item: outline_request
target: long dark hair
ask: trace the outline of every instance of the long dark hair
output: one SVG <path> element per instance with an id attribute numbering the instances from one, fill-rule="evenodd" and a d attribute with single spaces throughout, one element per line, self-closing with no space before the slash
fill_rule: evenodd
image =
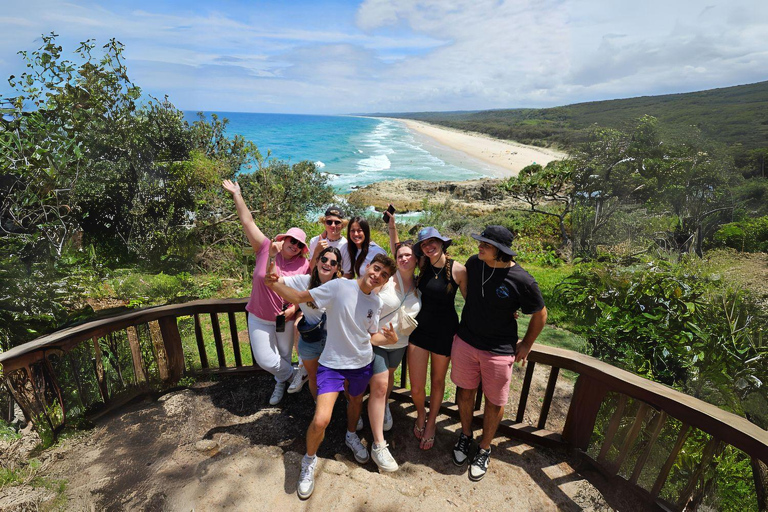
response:
<path id="1" fill-rule="evenodd" d="M 351 218 L 347 227 L 347 237 L 348 243 L 347 245 L 351 260 L 355 277 L 359 277 L 360 273 L 360 267 L 365 260 L 369 251 L 370 239 L 370 227 L 367 220 L 358 216 L 356 216 Z M 364 232 L 364 238 L 359 255 L 356 244 L 351 240 L 350 233 L 352 227 L 356 222 Z"/>
<path id="2" fill-rule="evenodd" d="M 322 284 L 320 280 L 318 267 L 321 265 L 320 258 L 326 254 L 331 253 L 335 255 L 337 260 L 337 271 L 332 274 L 331 281 L 341 275 L 342 256 L 339 250 L 334 247 L 327 247 L 320 252 L 320 253 L 316 264 L 310 275 L 310 280 L 308 289 L 312 289 L 321 285 Z M 318 309 L 313 300 L 307 304 L 314 309 Z"/>
<path id="3" fill-rule="evenodd" d="M 327 247 L 320 252 L 320 253 L 316 264 L 310 275 L 309 289 L 317 287 L 321 285 L 318 268 L 321 265 L 320 258 L 329 252 L 335 254 L 337 261 L 337 271 L 333 275 L 331 279 L 338 277 L 341 270 L 342 258 L 340 251 L 334 247 Z"/>

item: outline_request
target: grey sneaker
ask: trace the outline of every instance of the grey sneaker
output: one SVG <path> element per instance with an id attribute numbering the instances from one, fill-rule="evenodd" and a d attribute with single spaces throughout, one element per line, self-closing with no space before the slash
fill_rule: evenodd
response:
<path id="1" fill-rule="evenodd" d="M 374 444 L 371 451 L 371 457 L 378 467 L 380 472 L 395 472 L 399 467 L 397 463 L 392 456 L 388 449 L 388 445 L 386 442 L 378 447 Z"/>
<path id="2" fill-rule="evenodd" d="M 383 424 L 383 431 L 386 432 L 391 430 L 393 426 L 393 419 L 390 410 L 389 404 L 387 404 L 385 408 L 385 412 Z"/>
<path id="3" fill-rule="evenodd" d="M 346 445 L 352 450 L 355 459 L 358 463 L 363 464 L 367 463 L 370 459 L 370 457 L 367 450 L 360 440 L 356 433 L 347 432 L 345 441 Z"/>
<path id="4" fill-rule="evenodd" d="M 276 382 L 274 389 L 269 401 L 270 405 L 274 406 L 280 403 L 284 396 L 286 387 L 286 382 Z"/>
<path id="5" fill-rule="evenodd" d="M 308 374 L 303 366 L 299 366 L 297 371 L 295 371 L 294 376 L 289 387 L 288 386 L 287 392 L 290 394 L 296 393 L 300 391 L 308 380 Z"/>
<path id="6" fill-rule="evenodd" d="M 461 431 L 459 439 L 455 445 L 453 449 L 453 461 L 456 466 L 461 466 L 467 461 L 469 454 L 472 438 L 467 436 Z"/>
<path id="7" fill-rule="evenodd" d="M 317 456 L 309 458 L 306 454 L 301 461 L 301 470 L 298 482 L 297 492 L 300 499 L 308 499 L 311 495 L 314 489 L 314 473 L 317 463 Z"/>
<path id="8" fill-rule="evenodd" d="M 485 475 L 489 466 L 490 452 L 490 448 L 486 450 L 479 448 L 469 467 L 469 479 L 475 482 L 481 480 Z"/>

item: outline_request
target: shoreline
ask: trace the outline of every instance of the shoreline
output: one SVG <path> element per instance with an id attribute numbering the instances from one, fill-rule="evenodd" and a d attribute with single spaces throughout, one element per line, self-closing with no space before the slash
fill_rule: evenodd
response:
<path id="1" fill-rule="evenodd" d="M 533 163 L 537 163 L 543 166 L 552 161 L 568 157 L 566 153 L 552 149 L 536 147 L 494 138 L 487 135 L 474 132 L 463 131 L 431 124 L 421 121 L 398 118 L 376 118 L 398 121 L 413 133 L 427 139 L 439 152 L 441 149 L 460 154 L 485 164 L 493 177 L 506 178 L 517 175 L 521 169 Z"/>

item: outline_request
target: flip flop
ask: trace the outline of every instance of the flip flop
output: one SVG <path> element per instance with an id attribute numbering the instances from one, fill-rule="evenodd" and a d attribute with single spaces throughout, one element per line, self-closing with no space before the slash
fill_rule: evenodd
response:
<path id="1" fill-rule="evenodd" d="M 432 436 L 428 438 L 422 438 L 420 444 L 420 449 L 425 451 L 429 450 L 434 446 L 435 436 Z"/>
<path id="2" fill-rule="evenodd" d="M 417 422 L 415 422 L 414 425 L 413 429 L 413 433 L 416 438 L 421 441 L 422 440 L 425 429 L 425 427 L 423 427 L 419 428 Z"/>

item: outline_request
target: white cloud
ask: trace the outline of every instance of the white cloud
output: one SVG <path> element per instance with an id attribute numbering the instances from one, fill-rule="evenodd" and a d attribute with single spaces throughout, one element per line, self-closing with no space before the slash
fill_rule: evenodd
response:
<path id="1" fill-rule="evenodd" d="M 694 90 L 765 80 L 768 59 L 763 36 L 768 30 L 768 2 L 733 0 L 728 4 L 704 5 L 698 0 L 603 1 L 599 0 L 365 0 L 355 10 L 341 3 L 336 12 L 311 11 L 312 6 L 227 4 L 231 11 L 223 12 L 209 6 L 195 8 L 193 3 L 178 8 L 146 2 L 123 10 L 122 4 L 62 3 L 51 0 L 32 0 L 7 6 L 0 21 L 0 76 L 19 72 L 22 65 L 15 51 L 35 48 L 41 34 L 56 30 L 67 49 L 88 37 L 103 43 L 112 36 L 126 44 L 126 60 L 132 79 L 146 91 L 159 97 L 167 93 L 180 108 L 262 111 L 335 113 L 377 111 L 446 110 L 558 105 L 580 101 Z"/>

